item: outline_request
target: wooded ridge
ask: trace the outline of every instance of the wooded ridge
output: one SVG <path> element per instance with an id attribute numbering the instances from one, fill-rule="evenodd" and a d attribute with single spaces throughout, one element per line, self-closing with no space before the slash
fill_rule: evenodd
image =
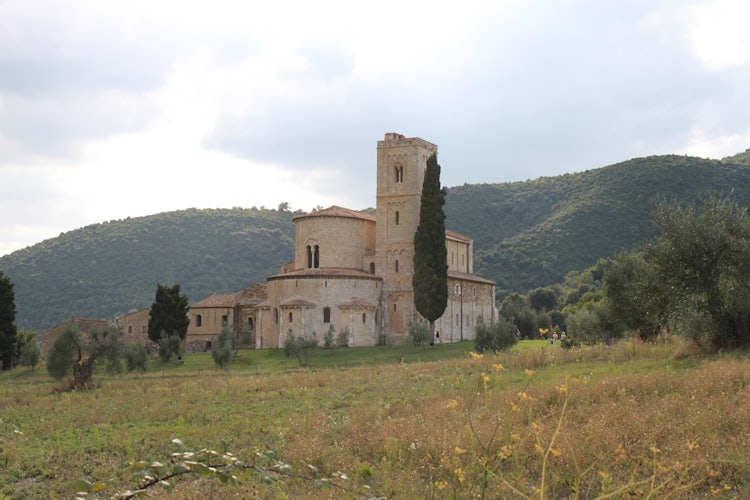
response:
<path id="1" fill-rule="evenodd" d="M 296 213 L 260 208 L 234 208 L 230 209 L 189 209 L 96 224 L 73 230 L 0 258 L 0 268 L 14 282 L 18 327 L 41 331 L 74 317 L 112 319 L 117 316 L 152 304 L 157 283 L 178 284 L 193 303 L 216 292 L 231 292 L 258 282 L 279 271 L 280 266 L 293 258 L 294 233 L 292 219 Z M 693 204 L 710 195 L 728 196 L 742 205 L 750 205 L 750 151 L 720 161 L 673 155 L 639 158 L 584 172 L 511 183 L 467 185 L 449 188 L 445 207 L 447 228 L 475 238 L 475 274 L 495 280 L 499 300 L 511 292 L 525 293 L 530 289 L 560 282 L 568 271 L 585 269 L 599 260 L 636 247 L 656 235 L 651 216 L 654 201 L 664 198 Z"/>

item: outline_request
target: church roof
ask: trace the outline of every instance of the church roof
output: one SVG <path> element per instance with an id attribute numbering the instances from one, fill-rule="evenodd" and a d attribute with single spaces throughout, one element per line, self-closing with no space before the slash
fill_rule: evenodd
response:
<path id="1" fill-rule="evenodd" d="M 474 240 L 473 239 L 469 237 L 456 232 L 451 230 L 447 230 L 445 231 L 446 235 L 446 238 L 455 240 L 467 243 L 469 243 Z"/>
<path id="2" fill-rule="evenodd" d="M 376 218 L 375 216 L 358 211 L 349 209 L 334 205 L 328 208 L 315 211 L 297 216 L 293 219 L 295 220 L 303 218 L 316 217 L 332 217 L 353 218 L 375 222 Z"/>
<path id="3" fill-rule="evenodd" d="M 283 307 L 316 307 L 316 304 L 301 297 L 293 297 L 279 304 Z"/>
<path id="4" fill-rule="evenodd" d="M 473 282 L 487 284 L 495 285 L 495 281 L 491 280 L 472 274 L 454 271 L 448 270 L 448 278 Z"/>
<path id="5" fill-rule="evenodd" d="M 233 307 L 236 305 L 238 297 L 236 292 L 234 293 L 220 293 L 214 294 L 191 305 L 190 308 Z"/>
<path id="6" fill-rule="evenodd" d="M 345 302 L 338 305 L 338 307 L 346 309 L 376 309 L 378 306 L 366 300 L 358 298 L 353 298 Z"/>

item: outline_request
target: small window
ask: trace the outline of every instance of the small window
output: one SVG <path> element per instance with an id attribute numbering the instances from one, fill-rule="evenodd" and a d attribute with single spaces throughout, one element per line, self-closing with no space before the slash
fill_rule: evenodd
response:
<path id="1" fill-rule="evenodd" d="M 374 263 L 370 263 L 369 268 L 370 274 L 375 274 L 375 265 Z"/>
<path id="2" fill-rule="evenodd" d="M 142 325 L 142 333 L 146 333 L 148 332 L 148 328 L 145 324 L 143 327 Z"/>
<path id="3" fill-rule="evenodd" d="M 228 316 L 226 315 L 222 315 L 221 320 L 222 327 L 227 327 L 228 325 Z"/>
<path id="4" fill-rule="evenodd" d="M 395 182 L 398 183 L 402 183 L 403 181 L 403 166 L 399 165 L 395 165 Z"/>
<path id="5" fill-rule="evenodd" d="M 330 317 L 331 315 L 331 311 L 329 307 L 324 307 L 323 310 L 323 322 L 326 323 L 330 323 L 331 319 Z"/>
<path id="6" fill-rule="evenodd" d="M 289 311 L 288 318 L 289 323 L 292 323 L 293 321 L 293 314 L 294 313 L 290 312 Z"/>
<path id="7" fill-rule="evenodd" d="M 201 327 L 202 325 L 202 317 L 199 313 L 195 318 L 196 323 L 196 327 Z"/>
<path id="8" fill-rule="evenodd" d="M 130 325 L 128 327 L 128 333 L 133 333 L 133 327 L 134 326 Z"/>
<path id="9" fill-rule="evenodd" d="M 395 262 L 395 272 L 398 273 L 399 271 L 399 262 L 397 259 Z"/>
<path id="10" fill-rule="evenodd" d="M 315 245 L 314 248 L 313 263 L 313 267 L 317 269 L 318 268 L 320 267 L 320 250 L 318 245 Z"/>
<path id="11" fill-rule="evenodd" d="M 274 308 L 273 312 L 274 322 L 276 324 L 280 323 L 279 322 L 279 318 L 278 309 Z"/>
<path id="12" fill-rule="evenodd" d="M 395 211 L 395 225 L 399 225 L 400 221 L 400 215 L 399 211 Z"/>
<path id="13" fill-rule="evenodd" d="M 363 313 L 362 316 L 362 323 L 365 324 L 366 324 L 366 313 Z"/>
<path id="14" fill-rule="evenodd" d="M 254 329 L 254 319 L 251 317 L 249 317 L 248 320 L 248 326 L 251 330 Z"/>

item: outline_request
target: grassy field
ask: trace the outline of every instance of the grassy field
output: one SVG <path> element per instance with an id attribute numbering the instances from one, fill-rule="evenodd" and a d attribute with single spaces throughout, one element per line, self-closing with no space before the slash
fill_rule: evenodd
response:
<path id="1" fill-rule="evenodd" d="M 107 486 L 88 498 L 108 498 L 141 485 L 130 464 L 159 461 L 165 466 L 186 459 L 172 440 L 179 439 L 188 450 L 228 450 L 234 455 L 208 457 L 212 466 L 238 459 L 245 465 L 234 472 L 242 484 L 230 487 L 211 475 L 187 474 L 172 479 L 172 492 L 155 486 L 148 491 L 158 498 L 706 498 L 750 498 L 750 362 L 742 355 L 704 358 L 684 355 L 687 349 L 679 343 L 623 343 L 617 346 L 564 350 L 541 341 L 522 341 L 508 354 L 473 356 L 471 343 L 445 344 L 432 348 L 396 347 L 319 349 L 310 356 L 306 369 L 277 350 L 242 351 L 227 372 L 215 369 L 210 355 L 187 355 L 182 365 L 152 360 L 145 374 L 114 377 L 98 374 L 95 390 L 62 393 L 43 367 L 17 370 L 0 375 L 0 498 L 74 498 L 79 479 Z M 332 487 L 318 488 L 315 477 L 331 479 Z"/>

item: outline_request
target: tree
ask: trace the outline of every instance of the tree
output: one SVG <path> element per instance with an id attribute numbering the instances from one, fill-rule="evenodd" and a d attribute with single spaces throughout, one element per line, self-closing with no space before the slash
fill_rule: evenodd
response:
<path id="1" fill-rule="evenodd" d="M 750 214 L 728 198 L 712 197 L 703 202 L 702 208 L 680 206 L 677 202 L 662 202 L 655 208 L 654 218 L 661 233 L 655 243 L 644 249 L 643 258 L 654 270 L 653 280 L 661 284 L 663 307 L 661 314 L 678 332 L 691 336 L 707 350 L 732 349 L 750 344 L 750 284 L 746 278 L 750 273 Z"/>
<path id="2" fill-rule="evenodd" d="M 0 271 L 0 360 L 3 371 L 12 368 L 12 362 L 15 354 L 17 329 L 15 323 L 16 311 L 14 290 L 13 282 Z"/>
<path id="3" fill-rule="evenodd" d="M 180 284 L 169 287 L 158 283 L 154 300 L 149 313 L 148 332 L 149 338 L 154 342 L 159 343 L 162 336 L 176 336 L 183 341 L 186 335 L 189 323 L 188 311 L 189 305 L 189 300 L 187 296 L 180 294 Z"/>
<path id="4" fill-rule="evenodd" d="M 433 154 L 427 161 L 420 203 L 420 214 L 419 223 L 414 238 L 414 272 L 412 280 L 415 307 L 421 316 L 429 321 L 430 343 L 434 343 L 434 322 L 441 317 L 447 306 L 448 293 L 447 274 L 448 267 L 445 240 L 445 216 L 443 208 L 445 202 L 446 190 L 440 187 L 440 166 L 437 162 L 437 157 Z"/>
<path id="5" fill-rule="evenodd" d="M 37 333 L 26 329 L 22 329 L 17 332 L 16 345 L 17 356 L 18 364 L 22 366 L 28 366 L 34 369 L 39 362 L 41 357 L 41 355 L 37 341 Z"/>
<path id="6" fill-rule="evenodd" d="M 495 352 L 508 350 L 517 343 L 516 330 L 516 325 L 509 319 L 501 316 L 495 321 L 491 321 L 489 324 L 485 323 L 482 317 L 478 318 L 476 326 L 475 347 L 476 352 L 481 353 L 487 350 L 491 350 Z"/>
<path id="7" fill-rule="evenodd" d="M 218 367 L 222 369 L 228 369 L 231 361 L 233 351 L 231 331 L 227 327 L 223 327 L 221 332 L 216 342 L 212 344 L 211 353 L 213 360 Z"/>
<path id="8" fill-rule="evenodd" d="M 430 340 L 430 333 L 428 325 L 422 318 L 417 317 L 410 321 L 409 322 L 407 328 L 408 335 L 411 339 L 414 346 L 425 346 L 423 345 Z"/>
<path id="9" fill-rule="evenodd" d="M 104 355 L 110 360 L 118 358 L 117 354 L 110 351 L 120 349 L 119 342 L 113 341 L 110 335 L 111 329 L 92 332 L 89 339 L 82 339 L 78 329 L 71 321 L 64 328 L 53 344 L 47 356 L 47 369 L 50 376 L 60 380 L 73 373 L 73 388 L 84 389 L 91 387 L 95 360 Z M 88 352 L 88 357 L 84 355 Z"/>
<path id="10" fill-rule="evenodd" d="M 128 372 L 138 371 L 142 373 L 146 371 L 148 355 L 146 348 L 143 344 L 138 343 L 127 346 L 124 355 L 126 363 L 126 367 Z"/>

